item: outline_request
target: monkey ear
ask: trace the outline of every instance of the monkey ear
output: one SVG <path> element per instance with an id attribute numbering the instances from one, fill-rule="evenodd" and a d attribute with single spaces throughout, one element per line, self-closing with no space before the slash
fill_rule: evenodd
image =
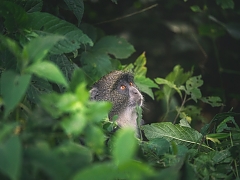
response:
<path id="1" fill-rule="evenodd" d="M 98 89 L 95 87 L 91 89 L 90 92 L 90 100 L 97 100 L 98 93 Z"/>

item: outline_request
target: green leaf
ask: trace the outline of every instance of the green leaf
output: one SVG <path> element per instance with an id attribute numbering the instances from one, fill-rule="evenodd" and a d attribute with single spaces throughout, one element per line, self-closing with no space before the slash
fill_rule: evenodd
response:
<path id="1" fill-rule="evenodd" d="M 82 69 L 78 68 L 80 69 L 75 69 L 75 71 L 73 73 L 70 83 L 70 89 L 72 92 L 76 92 L 76 90 L 78 86 L 80 83 L 84 83 L 85 81 L 85 75 Z"/>
<path id="2" fill-rule="evenodd" d="M 28 19 L 27 13 L 25 12 L 23 8 L 12 2 L 7 1 L 3 1 L 1 0 L 0 3 L 0 18 L 1 16 L 5 19 L 4 24 L 8 31 L 12 32 L 17 31 L 18 31 L 18 29 L 24 28 L 27 23 Z"/>
<path id="3" fill-rule="evenodd" d="M 20 59 L 21 59 L 21 49 L 19 45 L 18 46 L 17 42 L 12 39 L 9 38 L 5 36 L 2 36 L 0 33 L 0 39 L 1 39 L 0 43 L 5 47 L 15 56 L 17 60 Z"/>
<path id="4" fill-rule="evenodd" d="M 78 20 L 78 26 L 80 25 L 84 10 L 84 5 L 83 0 L 64 0 L 64 1 L 67 5 L 68 7 L 74 14 Z"/>
<path id="5" fill-rule="evenodd" d="M 193 73 L 193 68 L 191 71 L 187 72 L 185 72 L 185 74 L 183 69 L 180 65 L 176 65 L 173 69 L 173 71 L 167 75 L 165 79 L 177 85 L 178 86 L 182 85 L 183 84 L 191 77 Z"/>
<path id="6" fill-rule="evenodd" d="M 64 39 L 64 36 L 53 35 L 49 35 L 49 36 L 42 37 L 38 37 L 34 39 L 33 39 L 25 46 L 24 47 L 23 52 L 22 52 L 25 57 L 31 62 L 38 62 L 43 60 L 43 59 L 48 53 L 53 46 L 59 41 Z"/>
<path id="7" fill-rule="evenodd" d="M 72 76 L 72 74 L 77 68 L 78 70 L 78 66 L 67 58 L 66 55 L 62 54 L 60 55 L 51 55 L 50 57 L 50 61 L 55 63 L 60 69 L 64 75 L 67 80 L 70 81 Z"/>
<path id="8" fill-rule="evenodd" d="M 105 142 L 105 135 L 102 130 L 102 129 L 97 126 L 95 126 L 92 124 L 93 125 L 89 126 L 85 129 L 85 133 L 86 137 L 85 136 L 86 144 L 92 151 L 98 155 L 99 155 L 103 154 L 104 150 Z"/>
<path id="9" fill-rule="evenodd" d="M 21 170 L 22 158 L 22 147 L 19 138 L 20 137 L 14 136 L 10 138 L 4 143 L 1 143 L 0 146 L 0 160 L 1 158 L 0 164 L 0 168 L 1 172 L 7 176 L 12 180 L 16 180 L 19 179 Z"/>
<path id="10" fill-rule="evenodd" d="M 209 104 L 213 107 L 216 107 L 223 106 L 223 105 L 222 101 L 220 97 L 210 96 L 208 97 L 201 97 L 203 98 L 199 99 L 205 103 Z"/>
<path id="11" fill-rule="evenodd" d="M 61 84 L 67 87 L 68 87 L 68 84 L 66 80 L 61 72 L 58 67 L 54 64 L 50 62 L 46 61 L 42 61 L 34 64 L 30 66 L 26 69 L 26 72 L 32 73 L 38 76 L 39 77 L 49 80 L 53 82 Z"/>
<path id="12" fill-rule="evenodd" d="M 112 36 L 105 36 L 102 38 L 94 45 L 93 50 L 95 51 L 99 51 L 105 53 L 111 54 L 115 56 L 116 58 L 123 59 L 127 58 L 135 51 L 134 47 L 130 44 L 124 39 L 123 38 L 119 38 Z"/>
<path id="13" fill-rule="evenodd" d="M 70 166 L 66 166 L 65 162 L 62 161 L 61 156 L 58 156 L 49 146 L 46 142 L 38 141 L 37 143 L 25 149 L 24 154 L 24 158 L 25 164 L 31 165 L 26 167 L 30 167 L 34 168 L 35 173 L 44 175 L 44 176 L 54 180 L 68 179 L 71 174 L 69 174 L 70 170 Z M 29 177 L 35 177 L 36 179 L 36 176 L 32 175 Z"/>
<path id="14" fill-rule="evenodd" d="M 108 162 L 104 162 L 99 164 L 96 163 L 89 167 L 85 169 L 78 172 L 73 178 L 73 180 L 111 180 L 116 179 L 117 175 L 117 170 L 115 166 L 111 163 Z"/>
<path id="15" fill-rule="evenodd" d="M 210 24 L 204 24 L 200 26 L 199 26 L 198 30 L 200 35 L 209 37 L 213 39 L 215 39 L 222 36 L 226 33 L 223 27 L 219 26 L 220 25 Z"/>
<path id="16" fill-rule="evenodd" d="M 136 67 L 134 68 L 134 72 L 135 76 L 146 76 L 147 70 L 146 66 L 145 68 L 146 62 L 145 52 L 143 52 L 136 60 L 134 63 L 134 64 Z"/>
<path id="17" fill-rule="evenodd" d="M 159 88 L 157 84 L 155 83 L 150 79 L 143 76 L 135 76 L 134 80 L 135 82 L 135 83 L 140 90 L 141 91 L 147 94 L 153 99 L 154 99 L 153 93 L 151 89 L 152 88 Z"/>
<path id="18" fill-rule="evenodd" d="M 112 152 L 113 158 L 115 162 L 118 166 L 127 162 L 131 160 L 135 154 L 137 145 L 137 142 L 135 137 L 134 134 L 135 133 L 133 129 L 127 128 L 123 128 L 125 129 L 121 129 L 118 131 L 113 143 L 113 148 Z"/>
<path id="19" fill-rule="evenodd" d="M 231 123 L 235 125 L 235 127 L 239 128 L 235 121 L 234 117 L 230 116 L 226 118 L 217 126 L 216 132 L 218 132 L 216 133 L 223 132 L 225 130 L 231 130 L 231 129 L 227 124 L 227 123 Z"/>
<path id="20" fill-rule="evenodd" d="M 155 138 L 148 141 L 149 142 L 144 142 L 143 147 L 144 147 L 144 151 L 148 154 L 152 154 L 153 153 L 159 156 L 163 155 L 167 153 L 169 153 L 170 147 L 170 143 L 166 140 L 162 138 Z"/>
<path id="21" fill-rule="evenodd" d="M 4 116 L 6 117 L 17 105 L 20 102 L 24 95 L 27 89 L 30 82 L 31 76 L 32 75 L 19 75 L 12 71 L 6 71 L 2 73 L 1 82 L 1 90 L 3 101 L 4 99 L 5 109 Z"/>
<path id="22" fill-rule="evenodd" d="M 60 41 L 51 49 L 51 53 L 58 54 L 67 53 L 75 51 L 80 48 L 81 45 L 88 45 L 92 46 L 93 44 L 92 40 L 86 35 L 78 28 L 72 24 L 58 18 L 57 17 L 47 13 L 39 12 L 29 13 L 29 25 L 31 28 L 31 30 L 37 34 L 46 36 L 47 35 L 52 34 L 56 34 L 61 35 L 65 37 L 65 39 Z"/>
<path id="23" fill-rule="evenodd" d="M 198 5 L 193 5 L 195 6 L 190 6 L 190 9 L 194 12 L 202 12 L 202 11 Z"/>
<path id="24" fill-rule="evenodd" d="M 144 132 L 146 137 L 150 140 L 157 138 L 163 138 L 170 142 L 173 141 L 177 143 L 178 144 L 188 146 L 192 146 L 196 144 L 206 148 L 211 149 L 211 148 L 203 144 L 199 143 L 201 141 L 202 137 L 202 135 L 197 131 L 191 128 L 186 127 L 178 125 L 175 125 L 170 122 L 164 122 L 162 123 L 154 123 L 150 125 L 144 125 L 141 127 Z"/>
<path id="25" fill-rule="evenodd" d="M 49 93 L 53 91 L 51 84 L 47 81 L 38 77 L 34 76 L 33 76 L 29 85 L 29 87 L 27 91 L 27 96 L 28 100 L 29 100 L 33 103 L 38 103 L 39 101 L 40 94 L 41 95 L 47 93 Z"/>
<path id="26" fill-rule="evenodd" d="M 197 76 L 195 76 L 190 78 L 190 79 L 187 80 L 186 85 L 186 93 L 189 95 L 191 95 L 191 97 L 196 103 L 198 98 L 199 100 L 202 96 L 201 92 L 199 88 L 199 87 L 203 85 L 203 80 L 201 79 L 201 75 Z"/>
<path id="27" fill-rule="evenodd" d="M 222 9 L 234 9 L 234 1 L 232 0 L 216 0 L 216 3 L 221 6 Z"/>
<path id="28" fill-rule="evenodd" d="M 18 1 L 13 1 L 25 9 L 26 12 L 30 13 L 40 11 L 42 10 L 43 2 L 42 0 L 26 0 L 28 1 L 16 0 Z"/>
<path id="29" fill-rule="evenodd" d="M 182 96 L 182 94 L 180 90 L 175 84 L 171 82 L 166 79 L 160 78 L 156 78 L 155 81 L 157 84 L 161 85 L 163 85 L 161 84 L 166 85 L 171 88 L 177 91 L 181 98 Z"/>
<path id="30" fill-rule="evenodd" d="M 92 51 L 88 52 L 83 52 L 81 57 L 81 61 L 83 65 L 83 69 L 88 73 L 91 74 L 95 74 L 96 77 L 101 77 L 108 73 L 112 70 L 112 66 L 111 64 L 110 57 L 106 54 L 99 51 Z"/>
<path id="31" fill-rule="evenodd" d="M 87 120 L 87 119 L 83 113 L 84 112 L 78 112 L 80 113 L 71 114 L 66 118 L 63 119 L 60 124 L 61 124 L 62 127 L 66 133 L 66 134 L 70 135 L 74 135 L 74 136 L 78 135 L 82 132 L 86 125 L 88 121 Z"/>
<path id="32" fill-rule="evenodd" d="M 61 157 L 61 158 L 67 167 L 70 167 L 71 170 L 74 170 L 74 172 L 78 172 L 80 168 L 81 169 L 84 168 L 92 163 L 93 157 L 91 150 L 81 145 L 77 142 L 78 143 L 70 142 L 69 141 L 63 143 L 54 150 L 59 157 Z"/>

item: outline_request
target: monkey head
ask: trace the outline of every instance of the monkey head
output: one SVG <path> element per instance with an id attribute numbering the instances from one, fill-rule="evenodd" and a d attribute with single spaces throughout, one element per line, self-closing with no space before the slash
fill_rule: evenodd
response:
<path id="1" fill-rule="evenodd" d="M 91 100 L 102 101 L 107 101 L 111 102 L 113 106 L 112 109 L 109 114 L 109 119 L 112 120 L 113 116 L 118 115 L 118 117 L 117 121 L 119 126 L 127 126 L 133 124 L 136 126 L 136 109 L 135 111 L 136 106 L 142 106 L 143 102 L 143 97 L 141 93 L 139 91 L 134 83 L 134 79 L 133 74 L 123 71 L 112 71 L 112 72 L 108 74 L 103 77 L 93 85 L 92 89 L 90 91 L 90 96 Z"/>

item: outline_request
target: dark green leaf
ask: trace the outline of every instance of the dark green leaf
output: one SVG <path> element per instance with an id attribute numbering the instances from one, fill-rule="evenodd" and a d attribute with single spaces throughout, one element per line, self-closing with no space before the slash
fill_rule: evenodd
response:
<path id="1" fill-rule="evenodd" d="M 221 6 L 222 9 L 234 9 L 234 1 L 232 0 L 216 0 L 216 3 Z"/>
<path id="2" fill-rule="evenodd" d="M 5 142 L 4 143 L 0 143 L 0 170 L 12 180 L 16 180 L 19 179 L 20 174 L 21 170 L 22 158 L 22 147 L 19 139 L 17 136 L 13 136 Z"/>
<path id="3" fill-rule="evenodd" d="M 90 52 L 86 52 L 82 53 L 81 61 L 84 66 L 83 67 L 83 68 L 86 72 L 90 74 L 95 74 L 96 72 L 96 76 L 101 77 L 104 75 L 105 75 L 111 71 L 112 69 L 111 60 L 110 62 L 110 57 L 106 54 L 102 52 L 98 51 L 92 51 Z"/>
<path id="4" fill-rule="evenodd" d="M 230 127 L 226 124 L 228 123 L 232 123 L 233 124 L 238 128 L 239 128 L 234 119 L 234 117 L 230 116 L 229 116 L 221 122 L 217 127 L 216 132 L 219 132 L 217 133 L 222 132 L 225 130 L 230 130 Z"/>
<path id="5" fill-rule="evenodd" d="M 209 37 L 213 39 L 215 39 L 224 35 L 225 33 L 225 32 L 224 28 L 218 25 L 210 24 L 203 24 L 205 25 L 201 25 L 198 29 L 200 35 Z"/>
<path id="6" fill-rule="evenodd" d="M 27 91 L 27 95 L 28 99 L 29 100 L 33 103 L 38 103 L 39 101 L 39 96 L 46 93 L 49 93 L 53 91 L 51 84 L 46 80 L 39 78 L 35 76 L 33 76 L 30 83 L 29 87 Z"/>
<path id="7" fill-rule="evenodd" d="M 10 71 L 6 71 L 2 73 L 1 82 L 1 90 L 3 101 L 4 99 L 5 109 L 4 116 L 6 117 L 17 105 L 20 102 L 24 95 L 28 87 L 29 83 L 30 83 L 31 75 L 20 75 L 15 73 L 15 72 Z"/>
<path id="8" fill-rule="evenodd" d="M 51 52 L 55 54 L 59 54 L 72 52 L 80 48 L 81 45 L 88 45 L 92 46 L 93 44 L 92 40 L 87 36 L 79 29 L 72 24 L 58 18 L 50 14 L 46 13 L 39 12 L 35 12 L 30 14 L 29 15 L 29 24 L 31 27 L 32 31 L 40 35 L 43 35 L 56 34 L 64 36 L 66 38 L 63 40 L 59 41 L 57 45 L 56 44 L 52 50 L 51 48 Z"/>
<path id="9" fill-rule="evenodd" d="M 61 55 L 52 55 L 50 56 L 50 60 L 56 64 L 60 69 L 67 80 L 70 81 L 72 76 L 72 74 L 77 68 L 78 70 L 78 66 L 74 63 L 67 59 L 69 58 L 65 57 L 67 56 L 63 54 Z"/>
<path id="10" fill-rule="evenodd" d="M 84 10 L 84 5 L 83 0 L 64 0 L 64 1 L 67 5 L 68 7 L 74 14 L 78 20 L 78 26 L 80 25 Z"/>
<path id="11" fill-rule="evenodd" d="M 130 44 L 124 39 L 123 38 L 119 38 L 112 36 L 106 36 L 102 38 L 94 45 L 93 50 L 95 51 L 99 51 L 103 53 L 115 55 L 114 56 L 117 58 L 122 59 L 127 58 L 135 51 L 134 47 Z"/>
<path id="12" fill-rule="evenodd" d="M 19 0 L 15 0 L 16 3 L 20 6 L 24 8 L 26 12 L 30 13 L 38 11 L 41 11 L 42 10 L 43 2 L 42 0 L 29 0 L 25 1 Z"/>
<path id="13" fill-rule="evenodd" d="M 27 23 L 28 18 L 27 14 L 24 10 L 23 8 L 12 2 L 7 1 L 3 1 L 1 0 L 0 3 L 0 16 L 1 16 L 5 19 L 4 24 L 8 31 L 12 32 L 24 27 Z"/>

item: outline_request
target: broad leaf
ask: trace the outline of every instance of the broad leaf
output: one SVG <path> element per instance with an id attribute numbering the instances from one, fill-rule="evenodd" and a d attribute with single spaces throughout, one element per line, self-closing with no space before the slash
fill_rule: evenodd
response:
<path id="1" fill-rule="evenodd" d="M 1 16 L 5 19 L 4 24 L 7 30 L 11 32 L 16 31 L 21 28 L 25 27 L 25 26 L 27 23 L 28 17 L 26 12 L 25 12 L 23 8 L 12 2 L 1 0 L 0 3 L 0 18 Z"/>
<path id="2" fill-rule="evenodd" d="M 33 76 L 29 85 L 29 87 L 27 91 L 27 95 L 28 99 L 29 100 L 33 103 L 38 103 L 39 101 L 39 96 L 43 94 L 52 92 L 53 91 L 52 86 L 48 81 L 38 77 L 34 76 Z"/>
<path id="3" fill-rule="evenodd" d="M 115 56 L 116 58 L 123 59 L 127 58 L 135 51 L 134 47 L 130 44 L 124 39 L 123 38 L 119 38 L 112 36 L 106 36 L 102 38 L 94 45 L 93 50 L 95 51 L 99 51 L 105 53 L 111 54 Z"/>
<path id="4" fill-rule="evenodd" d="M 65 56 L 67 55 L 62 54 L 60 55 L 52 55 L 50 56 L 50 60 L 56 64 L 60 69 L 67 80 L 68 81 L 72 80 L 71 79 L 72 74 L 74 71 L 74 70 L 78 69 L 78 66 L 74 63 L 68 60 L 69 59 Z"/>
<path id="5" fill-rule="evenodd" d="M 22 158 L 22 149 L 19 137 L 15 136 L 13 136 L 4 143 L 2 144 L 1 142 L 0 147 L 0 171 L 12 180 L 16 180 L 19 179 L 21 170 Z"/>
<path id="6" fill-rule="evenodd" d="M 82 53 L 81 61 L 84 66 L 83 65 L 83 69 L 87 72 L 92 72 L 89 74 L 96 74 L 96 76 L 101 77 L 106 74 L 110 72 L 112 69 L 111 60 L 110 62 L 110 57 L 106 54 L 102 52 L 98 51 L 89 51 L 91 52 L 86 52 Z"/>
<path id="7" fill-rule="evenodd" d="M 68 7 L 74 14 L 78 20 L 78 26 L 80 25 L 84 10 L 84 5 L 83 0 L 64 0 L 64 1 L 67 5 Z"/>
<path id="8" fill-rule="evenodd" d="M 59 54 L 72 52 L 80 48 L 81 45 L 88 45 L 92 46 L 93 44 L 92 40 L 82 32 L 82 31 L 72 24 L 58 18 L 57 17 L 47 13 L 38 12 L 34 12 L 34 13 L 29 14 L 29 24 L 31 27 L 32 31 L 40 35 L 44 35 L 55 34 L 61 35 L 65 37 L 65 39 L 60 41 L 57 45 L 55 45 L 51 52 L 55 54 Z"/>
<path id="9" fill-rule="evenodd" d="M 14 2 L 15 2 L 20 6 L 24 8 L 26 12 L 30 13 L 40 11 L 42 10 L 43 2 L 42 0 L 29 0 L 25 1 L 19 0 L 14 0 Z"/>
<path id="10" fill-rule="evenodd" d="M 31 76 L 32 75 L 20 75 L 15 73 L 15 72 L 10 71 L 6 71 L 2 73 L 1 82 L 1 92 L 3 100 L 4 100 L 5 108 L 4 116 L 6 117 L 17 105 L 20 102 L 24 95 L 27 89 L 30 82 Z"/>
<path id="11" fill-rule="evenodd" d="M 186 127 L 178 125 L 175 125 L 170 122 L 165 122 L 161 123 L 154 123 L 150 125 L 145 125 L 141 127 L 144 132 L 146 137 L 150 140 L 157 138 L 163 138 L 170 142 L 173 141 L 177 143 L 177 144 L 181 144 L 187 146 L 191 146 L 195 145 L 200 146 L 211 149 L 211 148 L 205 145 L 200 143 L 202 136 L 199 132 L 191 128 Z"/>
<path id="12" fill-rule="evenodd" d="M 56 65 L 50 62 L 46 61 L 42 61 L 34 64 L 30 66 L 26 69 L 26 72 L 32 73 L 38 76 L 39 77 L 46 79 L 50 81 L 64 85 L 66 87 L 68 87 L 68 84 L 65 78 L 59 69 Z"/>

